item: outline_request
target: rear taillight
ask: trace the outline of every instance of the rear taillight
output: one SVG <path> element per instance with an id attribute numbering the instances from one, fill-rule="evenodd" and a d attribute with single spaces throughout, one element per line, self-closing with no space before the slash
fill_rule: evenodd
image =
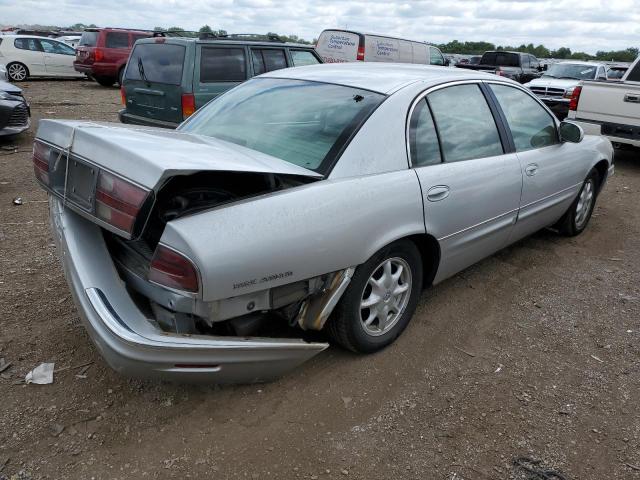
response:
<path id="1" fill-rule="evenodd" d="M 191 261 L 181 254 L 160 244 L 156 249 L 150 265 L 148 277 L 149 281 L 171 288 L 191 292 L 197 292 L 199 286 L 197 270 Z"/>
<path id="2" fill-rule="evenodd" d="M 94 53 L 94 55 L 93 55 L 96 62 L 99 62 L 104 60 L 104 53 L 102 49 L 100 48 L 95 48 Z"/>
<path id="3" fill-rule="evenodd" d="M 578 106 L 580 96 L 582 88 L 582 86 L 576 86 L 573 90 L 569 104 L 569 110 L 572 111 L 576 111 Z"/>
<path id="4" fill-rule="evenodd" d="M 121 86 L 120 89 L 121 101 L 122 105 L 126 107 L 126 92 L 124 86 Z"/>
<path id="5" fill-rule="evenodd" d="M 195 106 L 195 98 L 193 94 L 182 94 L 181 100 L 182 110 L 183 119 L 186 119 L 194 113 L 196 109 Z"/>
<path id="6" fill-rule="evenodd" d="M 116 228 L 127 233 L 132 234 L 136 218 L 145 201 L 149 192 L 125 180 L 104 171 L 100 171 L 96 192 L 96 216 Z"/>
<path id="7" fill-rule="evenodd" d="M 359 61 L 364 61 L 365 57 L 365 47 L 363 46 L 359 46 L 357 52 L 357 56 L 356 60 Z"/>
<path id="8" fill-rule="evenodd" d="M 33 162 L 35 175 L 38 180 L 45 185 L 49 185 L 49 160 L 52 149 L 43 143 L 35 141 L 33 145 Z"/>

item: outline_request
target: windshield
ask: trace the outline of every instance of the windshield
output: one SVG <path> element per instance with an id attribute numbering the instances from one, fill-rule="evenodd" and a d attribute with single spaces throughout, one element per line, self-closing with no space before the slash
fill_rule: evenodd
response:
<path id="1" fill-rule="evenodd" d="M 179 127 L 181 131 L 213 137 L 255 150 L 325 175 L 350 137 L 386 96 L 378 93 L 337 85 L 288 79 L 256 78 L 236 87 L 198 111 L 193 117 Z"/>
<path id="2" fill-rule="evenodd" d="M 80 46 L 85 46 L 92 47 L 96 46 L 97 41 L 99 32 L 86 31 L 82 33 L 79 43 Z"/>
<path id="3" fill-rule="evenodd" d="M 593 66 L 577 64 L 561 63 L 557 63 L 549 66 L 547 72 L 543 73 L 543 77 L 562 78 L 583 80 L 594 79 L 597 68 L 597 66 Z"/>

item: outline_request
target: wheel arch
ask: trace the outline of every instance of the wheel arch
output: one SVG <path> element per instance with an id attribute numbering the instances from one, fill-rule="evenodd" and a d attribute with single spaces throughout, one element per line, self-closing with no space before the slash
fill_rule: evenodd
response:
<path id="1" fill-rule="evenodd" d="M 606 159 L 602 159 L 595 164 L 593 168 L 598 172 L 598 183 L 597 190 L 599 194 L 601 188 L 607 180 L 608 171 L 609 167 L 609 163 Z"/>
<path id="2" fill-rule="evenodd" d="M 439 267 L 441 256 L 441 251 L 439 243 L 436 238 L 431 235 L 424 233 L 426 234 L 417 234 L 406 237 L 416 245 L 421 255 L 423 270 L 423 289 L 431 286 L 436 275 Z"/>

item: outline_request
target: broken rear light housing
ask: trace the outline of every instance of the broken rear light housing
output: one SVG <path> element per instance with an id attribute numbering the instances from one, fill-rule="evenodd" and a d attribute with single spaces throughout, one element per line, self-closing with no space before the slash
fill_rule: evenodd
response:
<path id="1" fill-rule="evenodd" d="M 33 146 L 33 157 L 34 173 L 37 179 L 43 184 L 48 186 L 50 184 L 49 171 L 49 161 L 52 150 L 52 148 L 42 142 L 35 140 Z"/>
<path id="2" fill-rule="evenodd" d="M 108 172 L 101 170 L 99 174 L 96 190 L 95 199 L 95 213 L 96 217 L 121 231 L 133 236 L 134 228 L 136 220 L 146 200 L 149 195 L 148 191 L 130 182 Z"/>
<path id="3" fill-rule="evenodd" d="M 148 279 L 151 282 L 170 288 L 193 293 L 198 292 L 199 288 L 199 283 L 197 270 L 194 264 L 186 257 L 182 254 L 163 245 L 159 244 L 156 249 L 150 264 Z"/>

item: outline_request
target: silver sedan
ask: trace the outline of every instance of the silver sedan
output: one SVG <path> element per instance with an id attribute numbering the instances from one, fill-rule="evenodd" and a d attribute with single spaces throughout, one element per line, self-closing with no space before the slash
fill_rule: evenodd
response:
<path id="1" fill-rule="evenodd" d="M 542 228 L 553 227 L 565 235 L 577 235 L 587 227 L 598 194 L 613 171 L 611 142 L 601 137 L 585 136 L 577 125 L 558 121 L 536 97 L 516 83 L 493 75 L 433 67 L 369 63 L 313 66 L 273 72 L 248 81 L 205 106 L 174 131 L 78 121 L 41 120 L 34 148 L 34 174 L 50 195 L 51 221 L 70 289 L 90 335 L 110 366 L 128 375 L 220 382 L 263 381 L 282 374 L 329 346 L 304 332 L 321 329 L 337 344 L 360 353 L 376 352 L 393 342 L 408 325 L 423 289 L 439 282 L 500 249 Z"/>

